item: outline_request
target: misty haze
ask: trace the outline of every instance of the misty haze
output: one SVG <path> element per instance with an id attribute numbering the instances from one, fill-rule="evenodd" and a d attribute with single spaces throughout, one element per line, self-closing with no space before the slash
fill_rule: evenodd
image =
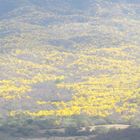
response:
<path id="1" fill-rule="evenodd" d="M 140 140 L 140 0 L 0 0 L 0 140 Z"/>

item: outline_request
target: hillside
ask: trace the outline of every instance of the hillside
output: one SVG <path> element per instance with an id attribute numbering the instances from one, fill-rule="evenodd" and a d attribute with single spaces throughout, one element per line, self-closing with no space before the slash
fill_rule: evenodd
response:
<path id="1" fill-rule="evenodd" d="M 53 123 L 54 126 L 68 125 L 73 122 L 75 116 L 83 118 L 83 116 L 92 119 L 93 125 L 99 119 L 103 123 L 122 123 L 131 124 L 139 122 L 140 108 L 140 37 L 140 4 L 139 0 L 85 0 L 37 0 L 10 0 L 0 0 L 0 103 L 0 113 L 1 121 L 6 121 L 10 118 L 19 119 L 26 117 L 34 120 L 39 119 L 57 118 Z M 82 119 L 81 125 L 87 123 Z"/>

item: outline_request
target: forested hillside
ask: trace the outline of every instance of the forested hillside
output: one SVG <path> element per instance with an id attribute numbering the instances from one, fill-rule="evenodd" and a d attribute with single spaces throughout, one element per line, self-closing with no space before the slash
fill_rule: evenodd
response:
<path id="1" fill-rule="evenodd" d="M 0 115 L 2 124 L 9 123 L 21 122 L 21 120 L 51 120 L 49 125 L 54 127 L 77 126 L 85 126 L 103 123 L 125 124 L 134 125 L 140 123 L 139 114 L 140 116 L 140 27 L 140 4 L 139 0 L 55 0 L 0 0 L 0 104 Z"/>

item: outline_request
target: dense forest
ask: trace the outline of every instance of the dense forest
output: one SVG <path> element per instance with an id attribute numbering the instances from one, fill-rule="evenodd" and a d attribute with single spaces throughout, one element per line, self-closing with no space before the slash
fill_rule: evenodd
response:
<path id="1" fill-rule="evenodd" d="M 140 132 L 140 48 L 140 0 L 0 0 L 0 104 L 0 140 L 22 140 L 26 139 L 33 140 L 59 139 L 84 140 L 138 140 Z"/>

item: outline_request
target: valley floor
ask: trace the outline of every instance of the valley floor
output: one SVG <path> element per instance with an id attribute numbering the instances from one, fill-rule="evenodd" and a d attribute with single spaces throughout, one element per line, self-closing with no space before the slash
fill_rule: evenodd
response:
<path id="1" fill-rule="evenodd" d="M 40 132 L 38 132 L 38 137 L 37 139 L 34 135 L 32 138 L 32 136 L 21 138 L 23 137 L 17 137 L 11 136 L 15 134 L 13 134 L 9 135 L 11 134 L 6 133 L 6 131 L 4 132 L 0 131 L 0 140 L 95 140 L 93 139 L 98 140 L 96 137 L 98 135 L 94 134 L 85 135 L 77 136 L 60 136 L 62 135 L 58 136 L 57 135 L 55 136 L 46 136 L 46 138 L 44 133 L 44 136 L 41 136 L 41 133 L 42 131 L 47 132 L 45 131 L 47 130 L 40 130 Z M 93 131 L 93 132 L 97 130 L 100 131 L 101 131 L 100 128 L 104 128 L 104 130 L 109 130 L 113 129 L 117 131 L 118 130 L 127 130 L 130 126 L 131 125 L 119 124 L 114 124 L 110 125 L 101 125 L 89 126 L 89 131 Z M 64 132 L 65 134 L 65 128 L 59 128 L 57 129 L 48 129 L 47 131 L 53 132 L 59 132 L 57 133 Z M 84 134 L 86 134 L 86 127 L 83 127 L 78 130 L 79 131 L 83 130 Z M 99 133 L 98 131 L 97 133 Z"/>

